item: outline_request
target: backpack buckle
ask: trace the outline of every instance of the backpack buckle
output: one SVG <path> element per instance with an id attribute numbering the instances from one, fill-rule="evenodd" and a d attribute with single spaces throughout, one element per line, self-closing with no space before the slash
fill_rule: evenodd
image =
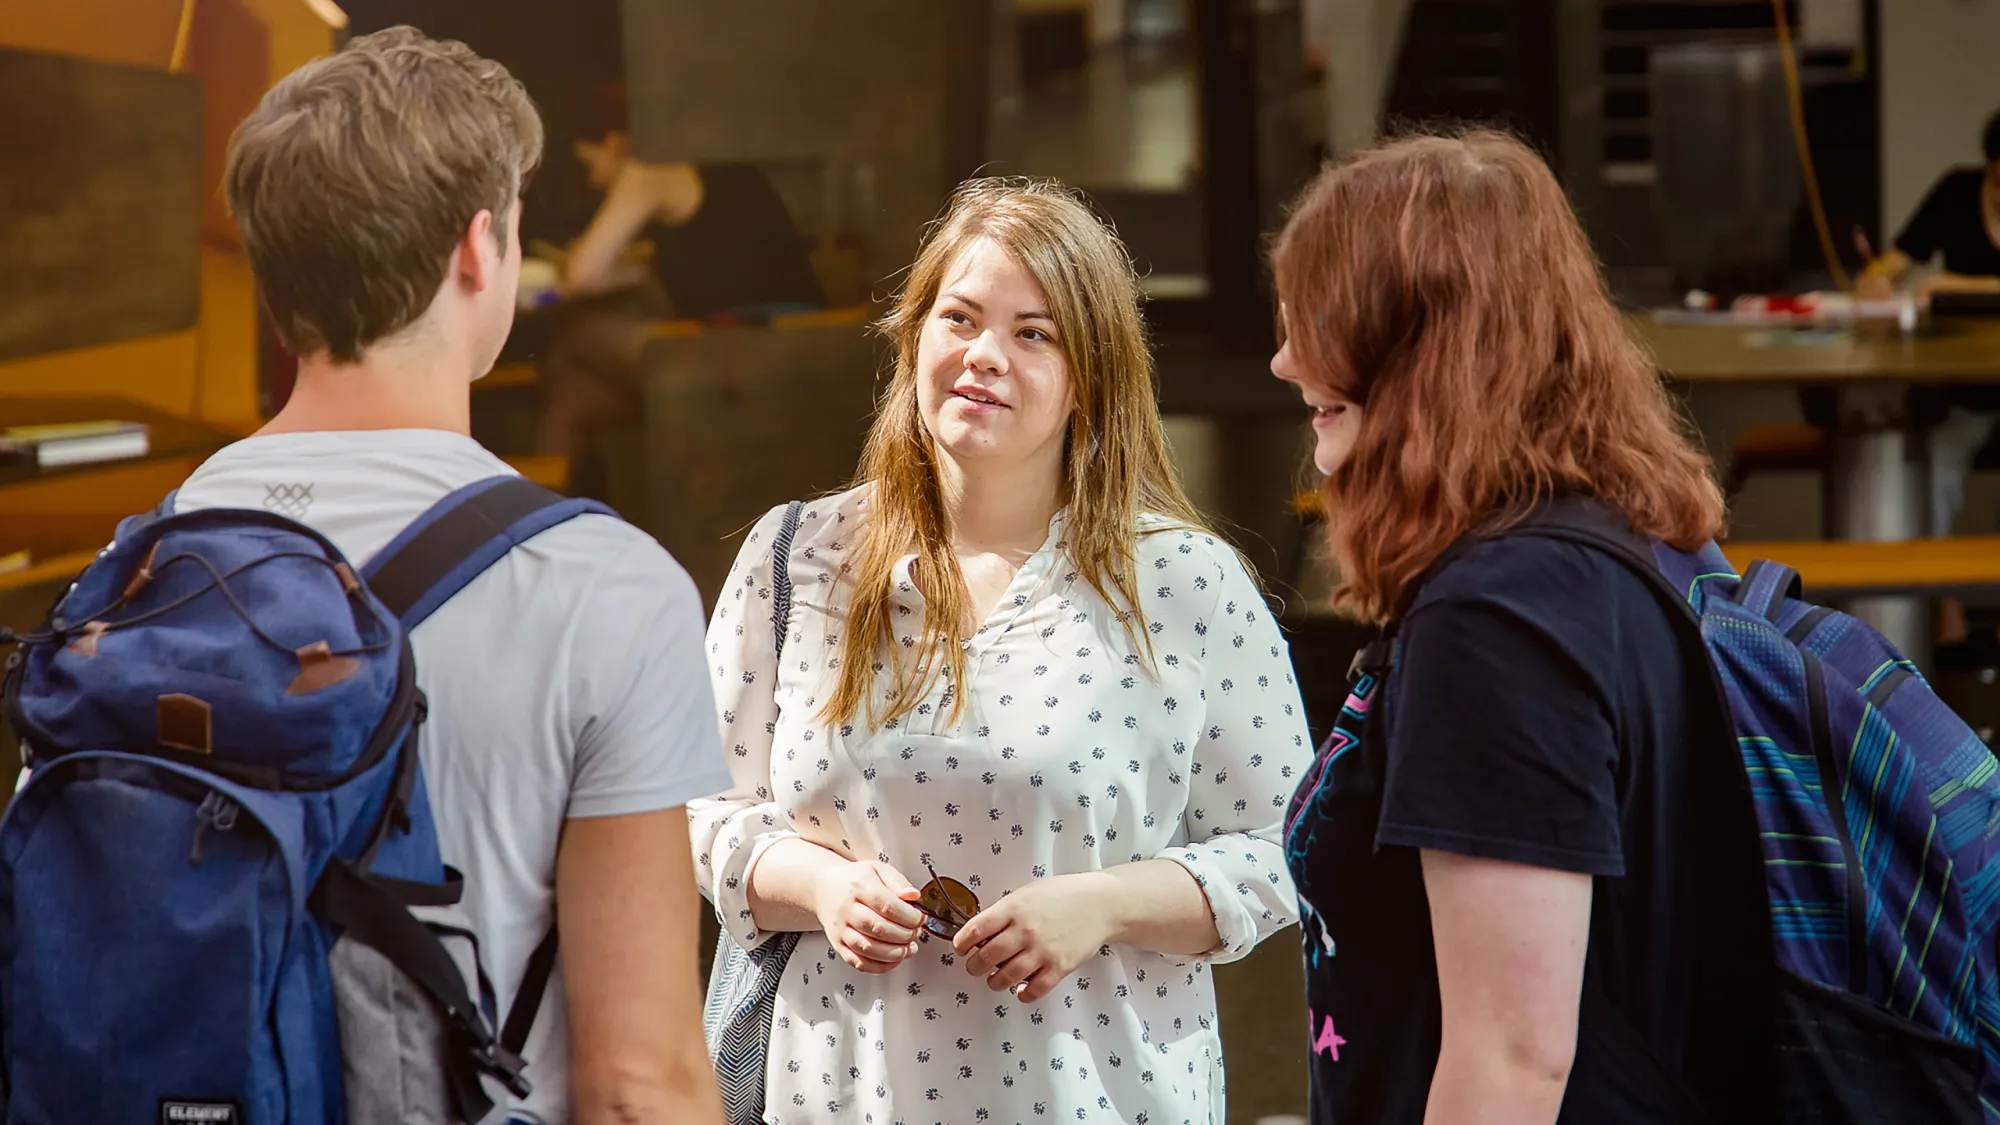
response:
<path id="1" fill-rule="evenodd" d="M 515 1098 L 527 1098 L 532 1092 L 532 1086 L 524 1076 L 526 1064 L 524 1059 L 496 1041 L 485 1044 L 473 1053 L 474 1060 L 483 1071 L 499 1080 Z"/>
<path id="2" fill-rule="evenodd" d="M 1371 642 L 1355 653 L 1349 668 L 1348 679 L 1351 684 L 1365 675 L 1380 676 L 1392 667 L 1395 642 L 1393 636 L 1383 636 Z"/>

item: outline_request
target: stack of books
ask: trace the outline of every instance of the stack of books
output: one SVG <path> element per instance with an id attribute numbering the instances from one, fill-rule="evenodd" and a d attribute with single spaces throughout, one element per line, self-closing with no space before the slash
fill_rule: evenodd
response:
<path id="1" fill-rule="evenodd" d="M 146 424 L 105 419 L 98 421 L 0 427 L 0 462 L 27 461 L 43 469 L 143 457 L 149 452 L 149 432 Z"/>

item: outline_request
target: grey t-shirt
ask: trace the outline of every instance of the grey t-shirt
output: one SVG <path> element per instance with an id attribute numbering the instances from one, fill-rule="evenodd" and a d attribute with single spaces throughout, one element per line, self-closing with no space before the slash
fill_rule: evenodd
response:
<path id="1" fill-rule="evenodd" d="M 418 739 L 444 857 L 466 876 L 466 903 L 502 1013 L 508 1010 L 531 953 L 553 919 L 555 858 L 564 820 L 666 810 L 729 787 L 702 645 L 704 622 L 698 593 L 688 576 L 652 538 L 619 520 L 588 514 L 552 529 L 510 552 L 413 632 L 412 643 L 431 714 Z M 431 429 L 305 433 L 252 437 L 222 450 L 193 474 L 178 494 L 176 510 L 223 507 L 266 509 L 294 518 L 324 533 L 358 567 L 443 496 L 467 484 L 513 471 L 469 437 Z M 535 1093 L 514 1111 L 556 1125 L 569 1120 L 567 1031 L 558 971 L 525 1050 Z"/>

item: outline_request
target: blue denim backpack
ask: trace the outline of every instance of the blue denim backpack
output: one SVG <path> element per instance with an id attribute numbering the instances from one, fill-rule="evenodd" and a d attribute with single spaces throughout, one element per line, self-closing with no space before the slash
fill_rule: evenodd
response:
<path id="1" fill-rule="evenodd" d="M 526 1095 L 520 1052 L 555 955 L 553 931 L 537 953 L 504 1029 L 478 961 L 477 940 L 457 908 L 464 881 L 441 857 L 414 734 L 427 717 L 407 634 L 516 544 L 601 504 L 563 498 L 515 476 L 472 484 L 437 503 L 359 572 L 318 532 L 268 511 L 210 510 L 173 514 L 173 500 L 130 520 L 8 662 L 3 703 L 32 773 L 0 825 L 0 1065 L 9 1125 L 99 1122 L 224 1125 L 359 1125 L 485 1121 L 507 1094 Z"/>

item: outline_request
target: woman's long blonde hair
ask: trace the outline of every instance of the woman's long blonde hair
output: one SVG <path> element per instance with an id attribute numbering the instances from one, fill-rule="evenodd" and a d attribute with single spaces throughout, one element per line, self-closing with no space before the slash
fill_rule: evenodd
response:
<path id="1" fill-rule="evenodd" d="M 1046 179 L 990 178 L 967 182 L 953 195 L 946 214 L 931 229 L 892 311 L 877 326 L 896 348 L 895 372 L 880 400 L 864 454 L 859 483 L 871 486 L 861 555 L 840 643 L 839 680 L 823 718 L 834 724 L 860 719 L 872 729 L 898 720 L 915 709 L 933 678 L 947 673 L 954 719 L 963 707 L 965 660 L 959 632 L 970 613 L 967 588 L 955 554 L 934 442 L 918 408 L 918 342 L 947 272 L 971 244 L 983 238 L 1005 250 L 1034 278 L 1047 300 L 1074 392 L 1060 497 L 1069 512 L 1063 536 L 1076 573 L 1113 606 L 1135 644 L 1151 655 L 1134 562 L 1141 513 L 1159 514 L 1175 525 L 1204 528 L 1172 466 L 1157 406 L 1151 355 L 1141 315 L 1139 283 L 1122 243 L 1074 190 Z M 894 642 L 891 627 L 894 572 L 899 559 L 913 551 L 918 557 L 914 580 L 928 608 L 921 637 L 913 652 Z M 891 686 L 886 711 L 877 711 L 876 678 L 886 670 Z"/>

